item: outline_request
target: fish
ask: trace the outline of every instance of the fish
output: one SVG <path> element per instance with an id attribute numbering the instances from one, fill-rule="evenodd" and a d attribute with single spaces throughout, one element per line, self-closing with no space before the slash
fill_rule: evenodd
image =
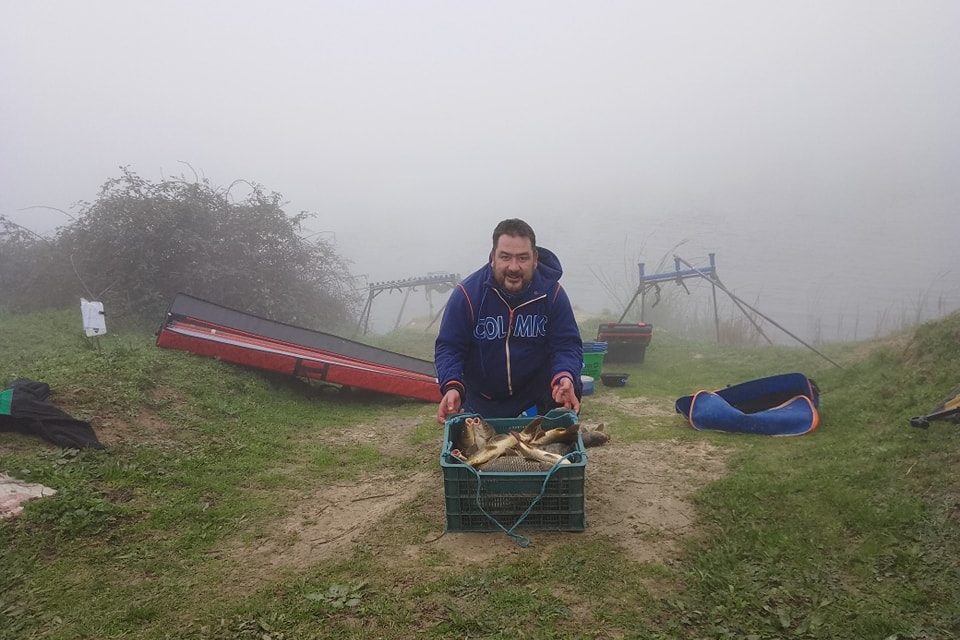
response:
<path id="1" fill-rule="evenodd" d="M 544 451 L 562 456 L 572 452 L 574 448 L 572 444 L 561 442 L 556 442 L 546 445 L 537 445 L 537 447 Z"/>
<path id="2" fill-rule="evenodd" d="M 600 446 L 605 444 L 610 440 L 610 436 L 604 431 L 604 424 L 600 423 L 595 429 L 585 429 L 581 430 L 581 437 L 583 441 L 584 447 Z"/>
<path id="3" fill-rule="evenodd" d="M 548 452 L 533 446 L 528 445 L 521 440 L 517 438 L 516 448 L 523 457 L 531 460 L 535 460 L 542 463 L 553 465 L 559 462 L 561 464 L 571 464 L 569 460 L 560 455 Z"/>
<path id="4" fill-rule="evenodd" d="M 569 443 L 576 442 L 580 427 L 579 423 L 568 427 L 563 427 L 542 431 L 528 443 L 537 446 L 543 446 L 558 442 Z"/>
<path id="5" fill-rule="evenodd" d="M 570 460 L 563 457 L 573 451 L 579 435 L 583 438 L 585 447 L 605 444 L 609 440 L 602 423 L 594 430 L 582 429 L 580 424 L 543 430 L 543 416 L 538 416 L 520 430 L 497 434 L 492 426 L 479 417 L 469 417 L 465 419 L 456 443 L 459 448 L 453 457 L 480 470 L 490 472 L 539 471 L 548 470 L 556 464 L 571 464 Z"/>
<path id="6" fill-rule="evenodd" d="M 505 454 L 509 450 L 515 448 L 521 441 L 515 432 L 495 435 L 485 446 L 472 456 L 468 457 L 467 462 L 470 466 L 478 467 Z"/>
<path id="7" fill-rule="evenodd" d="M 518 437 L 527 444 L 532 442 L 543 433 L 542 424 L 544 419 L 542 416 L 538 416 L 524 427 L 525 428 L 518 432 Z"/>
<path id="8" fill-rule="evenodd" d="M 473 455 L 485 447 L 488 442 L 496 435 L 495 429 L 488 423 L 481 418 L 477 417 L 467 417 L 465 418 L 456 442 L 457 447 L 462 453 L 468 457 Z"/>

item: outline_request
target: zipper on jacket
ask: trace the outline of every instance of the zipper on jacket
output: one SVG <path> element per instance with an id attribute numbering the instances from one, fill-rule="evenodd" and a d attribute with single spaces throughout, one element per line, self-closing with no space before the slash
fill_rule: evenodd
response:
<path id="1" fill-rule="evenodd" d="M 512 373 L 510 353 L 510 339 L 512 332 L 514 313 L 519 308 L 546 298 L 548 294 L 544 294 L 520 304 L 515 307 L 511 307 L 496 288 L 494 289 L 498 296 L 508 309 L 508 319 L 507 334 L 505 340 L 505 347 L 506 369 L 509 396 L 513 396 L 512 379 Z"/>

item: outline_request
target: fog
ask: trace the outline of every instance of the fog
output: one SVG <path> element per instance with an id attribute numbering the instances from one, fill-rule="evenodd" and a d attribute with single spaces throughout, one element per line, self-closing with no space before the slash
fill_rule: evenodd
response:
<path id="1" fill-rule="evenodd" d="M 39 204 L 75 213 L 74 202 L 94 199 L 100 185 L 126 165 L 150 180 L 197 173 L 224 187 L 240 177 L 284 194 L 288 212 L 316 211 L 308 232 L 331 241 L 352 263 L 358 286 L 445 271 L 467 275 L 486 260 L 492 229 L 501 218 L 523 217 L 536 229 L 539 243 L 559 254 L 572 301 L 581 312 L 620 311 L 598 274 L 623 287 L 619 297 L 628 299 L 638 260 L 651 272 L 672 251 L 699 265 L 716 252 L 720 277 L 732 290 L 802 336 L 829 339 L 865 338 L 897 328 L 898 319 L 934 317 L 960 307 L 960 279 L 956 262 L 960 192 L 960 4 L 953 2 L 290 2 L 256 3 L 6 2 L 0 6 L 0 214 L 43 234 L 70 219 Z M 377 298 L 374 327 L 391 329 L 401 295 Z M 406 316 L 428 313 L 423 292 L 411 296 Z M 710 295 L 698 286 L 689 298 L 690 308 L 703 308 Z"/>

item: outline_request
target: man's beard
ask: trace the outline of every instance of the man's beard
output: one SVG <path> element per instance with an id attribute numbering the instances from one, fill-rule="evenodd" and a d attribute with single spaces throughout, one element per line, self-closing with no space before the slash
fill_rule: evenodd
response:
<path id="1" fill-rule="evenodd" d="M 504 271 L 496 281 L 498 285 L 504 292 L 512 295 L 522 292 L 529 286 L 532 281 L 532 277 L 526 280 L 522 272 L 514 274 Z M 508 277 L 512 275 L 517 275 L 514 279 Z"/>

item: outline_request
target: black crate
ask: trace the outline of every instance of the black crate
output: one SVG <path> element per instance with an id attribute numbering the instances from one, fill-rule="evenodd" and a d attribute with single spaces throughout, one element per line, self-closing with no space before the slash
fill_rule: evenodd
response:
<path id="1" fill-rule="evenodd" d="M 645 351 L 651 340 L 653 328 L 649 323 L 606 323 L 600 325 L 598 331 L 598 341 L 605 341 L 609 347 L 604 361 L 614 363 L 640 363 L 644 361 Z"/>
<path id="2" fill-rule="evenodd" d="M 465 419 L 477 414 L 461 414 L 448 419 L 445 424 L 444 444 L 440 458 L 444 481 L 446 523 L 448 531 L 497 531 L 501 529 L 481 511 L 480 506 L 506 529 L 510 528 L 531 505 L 543 488 L 548 472 L 479 472 L 479 477 L 465 464 L 450 455 Z M 583 531 L 585 527 L 584 486 L 587 457 L 579 435 L 574 451 L 576 455 L 570 458 L 571 464 L 560 465 L 547 482 L 544 494 L 517 529 Z M 552 411 L 544 419 L 544 429 L 570 426 L 577 423 L 577 415 L 569 411 Z M 487 419 L 498 433 L 520 430 L 530 422 L 532 418 Z M 478 507 L 477 498 L 478 481 L 480 493 L 480 502 Z"/>

